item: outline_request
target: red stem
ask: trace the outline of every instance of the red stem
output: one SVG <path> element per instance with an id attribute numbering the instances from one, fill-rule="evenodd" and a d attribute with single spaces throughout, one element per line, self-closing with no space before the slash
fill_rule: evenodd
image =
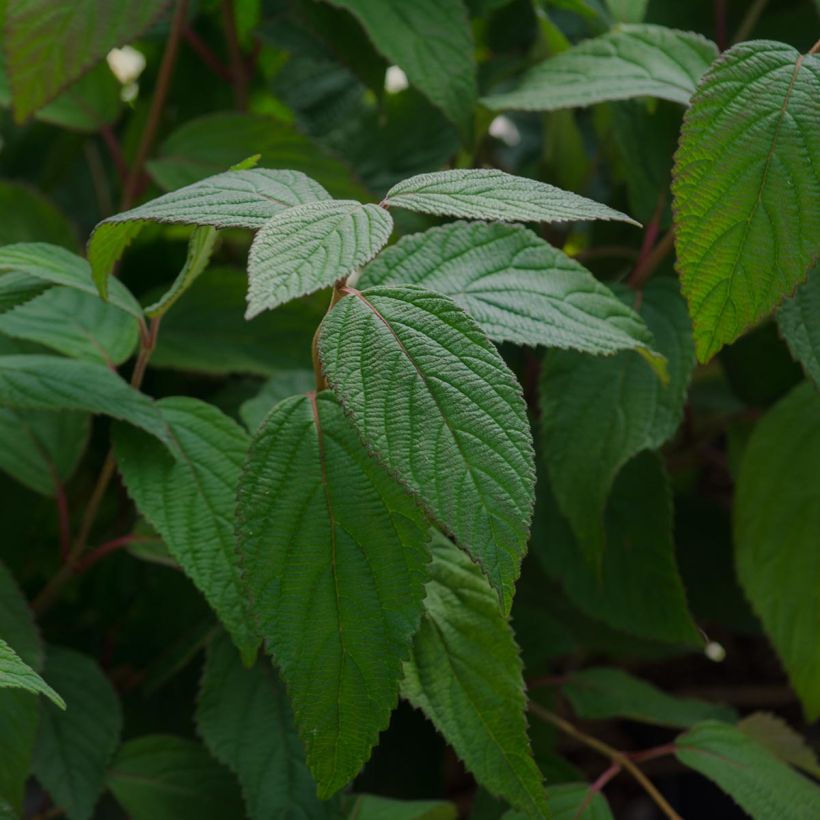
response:
<path id="1" fill-rule="evenodd" d="M 231 83 L 232 77 L 230 69 L 226 67 L 204 41 L 199 36 L 196 32 L 189 28 L 184 31 L 183 37 L 204 63 L 221 79 L 227 83 Z"/>
<path id="2" fill-rule="evenodd" d="M 50 465 L 50 469 L 55 495 L 55 501 L 57 509 L 60 543 L 60 556 L 62 561 L 65 562 L 70 551 L 71 543 L 70 515 L 64 487 L 54 467 Z"/>
<path id="3" fill-rule="evenodd" d="M 721 52 L 725 50 L 727 46 L 726 2 L 726 0 L 714 0 L 715 37 L 717 46 Z"/>
<path id="4" fill-rule="evenodd" d="M 633 270 L 629 277 L 628 284 L 634 288 L 640 288 L 648 277 L 652 270 L 648 267 L 660 230 L 660 225 L 666 202 L 666 194 L 663 190 L 658 198 L 655 210 L 645 230 L 637 261 Z"/>
<path id="5" fill-rule="evenodd" d="M 674 743 L 670 743 L 640 751 L 628 753 L 624 753 L 628 758 L 635 762 L 642 762 L 660 757 L 671 755 L 675 754 L 676 748 Z"/>
<path id="6" fill-rule="evenodd" d="M 128 174 L 128 168 L 121 147 L 117 138 L 112 129 L 109 125 L 105 125 L 100 130 L 100 134 L 104 141 L 113 161 L 118 176 L 121 182 L 124 182 Z"/>
<path id="7" fill-rule="evenodd" d="M 536 676 L 526 680 L 526 686 L 528 690 L 548 686 L 560 686 L 566 683 L 569 677 L 565 675 L 544 675 L 542 676 Z"/>
<path id="8" fill-rule="evenodd" d="M 86 554 L 84 558 L 75 565 L 75 572 L 78 574 L 84 573 L 103 558 L 111 553 L 124 548 L 133 543 L 150 543 L 157 542 L 161 539 L 149 536 L 140 536 L 133 534 L 129 534 L 111 540 L 103 544 Z"/>

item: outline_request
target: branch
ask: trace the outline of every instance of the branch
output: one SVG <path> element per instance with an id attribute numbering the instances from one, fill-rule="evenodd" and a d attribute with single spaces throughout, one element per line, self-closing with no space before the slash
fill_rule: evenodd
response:
<path id="1" fill-rule="evenodd" d="M 245 66 L 238 40 L 235 20 L 233 0 L 222 0 L 222 11 L 227 44 L 231 68 L 231 74 L 236 106 L 239 111 L 247 110 L 248 104 L 248 80 Z"/>

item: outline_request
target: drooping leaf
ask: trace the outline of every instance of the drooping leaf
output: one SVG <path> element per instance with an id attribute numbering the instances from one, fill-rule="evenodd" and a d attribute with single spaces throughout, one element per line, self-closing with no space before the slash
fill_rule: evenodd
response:
<path id="1" fill-rule="evenodd" d="M 264 310 L 274 308 L 299 296 L 307 295 L 346 277 L 374 257 L 387 242 L 393 227 L 393 220 L 385 209 L 372 204 L 363 204 L 350 200 L 332 200 L 325 202 L 315 202 L 287 209 L 269 220 L 256 235 L 250 250 L 248 262 L 248 307 L 245 318 L 252 318 Z"/>
<path id="2" fill-rule="evenodd" d="M 425 213 L 486 220 L 557 222 L 603 219 L 624 221 L 637 224 L 628 216 L 597 202 L 537 180 L 516 176 L 494 169 L 458 169 L 417 175 L 401 182 L 391 188 L 384 199 L 384 205 Z"/>
<path id="3" fill-rule="evenodd" d="M 558 509 L 546 480 L 539 481 L 536 535 L 532 541 L 532 548 L 547 573 L 559 583 L 573 603 L 588 615 L 613 627 L 650 640 L 698 646 L 702 640 L 688 608 L 684 586 L 677 567 L 672 529 L 672 493 L 661 462 L 656 454 L 645 452 L 628 462 L 615 480 L 604 517 L 605 547 L 598 564 L 590 562 L 580 543 L 575 539 L 567 522 Z"/>
<path id="4" fill-rule="evenodd" d="M 315 378 L 313 370 L 299 369 L 283 370 L 271 376 L 254 397 L 244 402 L 239 409 L 240 417 L 250 431 L 254 432 L 274 406 L 278 402 L 295 395 L 308 392 L 315 387 Z"/>
<path id="5" fill-rule="evenodd" d="M 781 400 L 756 427 L 745 449 L 738 476 L 734 512 L 736 563 L 740 583 L 779 655 L 810 721 L 820 716 L 820 654 L 817 649 L 817 636 L 820 632 L 820 585 L 818 581 L 818 536 L 820 532 L 820 487 L 817 480 L 817 467 L 820 457 L 820 395 L 812 384 L 803 383 Z"/>
<path id="6" fill-rule="evenodd" d="M 209 645 L 197 704 L 196 719 L 199 731 L 213 755 L 238 776 L 249 816 L 255 820 L 295 816 L 311 820 L 334 817 L 338 810 L 337 802 L 324 803 L 317 798 L 315 784 L 305 763 L 303 746 L 297 735 L 289 702 L 283 685 L 267 659 L 260 659 L 250 670 L 242 665 L 239 655 L 227 639 L 220 636 Z"/>
<path id="7" fill-rule="evenodd" d="M 114 446 L 118 467 L 128 491 L 140 511 L 162 537 L 170 551 L 218 615 L 243 653 L 252 653 L 258 643 L 240 582 L 238 559 L 235 552 L 234 521 L 235 490 L 248 446 L 248 437 L 242 428 L 215 407 L 193 398 L 176 397 L 158 400 L 155 406 L 168 430 L 168 438 L 175 443 L 171 453 L 156 439 L 130 427 L 119 425 L 114 428 Z"/>
<path id="8" fill-rule="evenodd" d="M 746 328 L 766 315 L 803 280 L 820 253 L 820 181 L 814 164 L 820 152 L 820 130 L 816 126 L 816 103 L 820 90 L 820 56 L 804 56 L 790 46 L 769 40 L 739 43 L 723 55 L 706 74 L 685 117 L 675 164 L 673 184 L 676 248 L 683 290 L 693 319 L 698 358 L 706 362 L 724 345 L 735 340 Z"/>
<path id="9" fill-rule="evenodd" d="M 793 297 L 787 299 L 777 312 L 777 321 L 780 331 L 794 358 L 801 362 L 806 374 L 820 387 L 820 268 L 816 265 L 809 273 L 807 281 L 799 287 Z"/>
<path id="10" fill-rule="evenodd" d="M 809 746 L 805 738 L 778 716 L 770 712 L 755 712 L 740 720 L 736 727 L 764 747 L 777 758 L 805 771 L 816 778 L 820 777 L 820 762 L 815 751 Z"/>
<path id="11" fill-rule="evenodd" d="M 5 51 L 16 120 L 20 123 L 54 97 L 68 84 L 79 77 L 113 48 L 137 38 L 158 16 L 168 0 L 146 0 L 138 3 L 113 6 L 105 0 L 85 0 L 57 6 L 49 0 L 29 0 L 22 3 L 9 3 L 5 11 Z"/>
<path id="12" fill-rule="evenodd" d="M 65 698 L 66 708 L 63 712 L 49 705 L 42 709 L 33 762 L 33 772 L 57 806 L 62 808 L 69 820 L 86 820 L 92 816 L 95 805 L 104 787 L 107 766 L 119 742 L 122 725 L 122 715 L 118 697 L 111 684 L 93 660 L 73 650 L 49 646 L 44 675 Z"/>
<path id="13" fill-rule="evenodd" d="M 90 422 L 88 414 L 62 410 L 58 412 L 43 410 L 0 408 L 0 469 L 33 490 L 47 496 L 53 496 L 55 492 L 55 479 L 65 482 L 72 474 L 85 449 L 90 431 Z"/>
<path id="14" fill-rule="evenodd" d="M 342 298 L 322 323 L 319 334 L 319 351 L 324 373 L 368 447 L 405 484 L 418 494 L 435 519 L 480 562 L 507 611 L 510 607 L 521 560 L 525 552 L 532 507 L 534 475 L 531 435 L 520 387 L 506 364 L 472 319 L 448 297 L 414 286 L 377 286 Z"/>
<path id="15" fill-rule="evenodd" d="M 599 37 L 585 41 L 551 58 L 529 70 L 513 90 L 492 95 L 481 99 L 483 104 L 493 110 L 511 109 L 516 110 L 545 111 L 590 105 L 606 101 L 652 96 L 686 105 L 703 74 L 718 54 L 715 44 L 698 34 L 647 24 L 621 26 Z"/>
<path id="16" fill-rule="evenodd" d="M 297 725 L 321 798 L 329 797 L 350 780 L 365 762 L 397 699 L 402 660 L 407 658 L 422 609 L 426 531 L 425 521 L 415 503 L 364 450 L 332 394 L 327 392 L 280 401 L 254 437 L 238 490 L 237 533 L 246 582 L 260 630 L 286 682 Z"/>
<path id="17" fill-rule="evenodd" d="M 589 784 L 583 783 L 567 783 L 547 787 L 547 800 L 552 820 L 613 820 L 613 816 L 606 798 L 600 791 L 592 792 Z"/>
<path id="18" fill-rule="evenodd" d="M 421 91 L 457 125 L 466 139 L 471 137 L 472 117 L 477 93 L 473 41 L 466 8 L 461 0 L 416 0 L 411 4 L 398 0 L 330 0 L 333 4 L 348 10 L 361 22 L 377 49 L 404 70 L 410 82 Z"/>
<path id="19" fill-rule="evenodd" d="M 0 182 L 0 210 L 4 216 L 0 228 L 0 245 L 22 242 L 40 241 L 54 243 L 70 250 L 78 250 L 78 244 L 74 229 L 69 220 L 55 205 L 37 190 L 22 182 L 4 180 Z"/>
<path id="20" fill-rule="evenodd" d="M 346 817 L 358 820 L 456 820 L 457 814 L 455 804 L 440 801 L 408 800 L 398 800 L 370 794 L 350 795 L 347 801 Z"/>
<path id="21" fill-rule="evenodd" d="M 129 741 L 122 745 L 109 769 L 107 783 L 108 787 L 132 820 L 179 820 L 183 818 L 198 818 L 202 820 L 221 820 L 244 817 L 244 811 L 239 787 L 229 771 L 211 757 L 199 743 L 169 735 L 148 735 Z"/>
<path id="22" fill-rule="evenodd" d="M 0 688 L 12 688 L 21 689 L 36 694 L 43 694 L 61 708 L 65 709 L 65 703 L 60 695 L 51 688 L 32 668 L 22 661 L 15 651 L 0 637 Z"/>
<path id="23" fill-rule="evenodd" d="M 433 560 L 430 566 L 422 622 L 414 641 L 412 658 L 404 666 L 402 696 L 424 712 L 458 754 L 482 786 L 535 818 L 548 816 L 540 773 L 532 758 L 527 733 L 521 662 L 509 624 L 499 609 L 497 597 L 476 565 L 449 540 L 436 533 L 432 543 Z"/>
<path id="24" fill-rule="evenodd" d="M 733 798 L 740 807 L 756 820 L 781 820 L 786 817 L 795 820 L 812 820 L 816 815 L 820 799 L 820 787 L 794 771 L 737 728 L 725 723 L 706 721 L 697 725 L 676 740 L 676 756 L 683 763 L 707 777 Z"/>
<path id="25" fill-rule="evenodd" d="M 651 357 L 652 336 L 635 312 L 618 299 L 582 266 L 523 227 L 514 225 L 456 222 L 403 238 L 383 252 L 365 268 L 357 286 L 362 288 L 388 284 L 416 284 L 449 296 L 478 322 L 491 339 L 528 345 L 580 350 L 588 353 L 607 355 L 626 349 L 636 349 Z"/>
<path id="26" fill-rule="evenodd" d="M 736 716 L 732 709 L 692 698 L 677 697 L 670 695 L 651 684 L 617 668 L 597 667 L 571 673 L 568 679 L 561 687 L 562 692 L 569 700 L 578 718 L 596 720 L 600 719 L 623 718 L 651 724 L 676 728 L 689 728 L 700 721 L 712 719 L 733 722 Z"/>
<path id="27" fill-rule="evenodd" d="M 47 291 L 0 316 L 0 333 L 5 335 L 38 343 L 71 357 L 101 363 L 111 366 L 122 364 L 133 354 L 138 342 L 138 325 L 134 317 L 126 315 L 117 307 L 100 299 L 99 295 L 86 293 L 69 287 L 52 287 Z"/>
<path id="28" fill-rule="evenodd" d="M 674 279 L 651 280 L 644 290 L 639 312 L 655 338 L 655 349 L 667 358 L 670 383 L 663 385 L 644 362 L 630 351 L 608 358 L 590 358 L 573 351 L 548 351 L 543 364 L 540 385 L 544 455 L 554 493 L 560 509 L 569 520 L 583 553 L 594 563 L 601 557 L 604 541 L 603 512 L 611 486 L 621 467 L 640 450 L 657 448 L 673 435 L 682 417 L 683 403 L 694 362 L 694 353 L 688 316 Z M 632 293 L 622 290 L 618 292 L 627 303 L 633 299 Z"/>
<path id="29" fill-rule="evenodd" d="M 240 228 L 257 229 L 280 211 L 302 203 L 325 199 L 329 196 L 322 186 L 298 171 L 261 169 L 257 168 L 224 172 L 159 197 L 133 209 L 112 216 L 98 224 L 90 237 L 87 250 L 94 281 L 102 294 L 107 295 L 110 271 L 127 246 L 138 234 L 145 223 L 150 221 L 173 224 L 187 224 L 217 228 Z"/>

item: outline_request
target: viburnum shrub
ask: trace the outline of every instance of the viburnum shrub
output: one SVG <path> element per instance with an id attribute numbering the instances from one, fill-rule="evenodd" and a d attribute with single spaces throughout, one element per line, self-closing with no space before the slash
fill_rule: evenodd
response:
<path id="1" fill-rule="evenodd" d="M 820 53 L 817 6 L 808 0 L 678 3 L 667 0 L 121 0 L 22 0 L 2 5 L 0 170 L 0 508 L 0 818 L 175 820 L 307 818 L 751 818 L 809 820 L 820 816 L 815 720 L 820 716 Z"/>

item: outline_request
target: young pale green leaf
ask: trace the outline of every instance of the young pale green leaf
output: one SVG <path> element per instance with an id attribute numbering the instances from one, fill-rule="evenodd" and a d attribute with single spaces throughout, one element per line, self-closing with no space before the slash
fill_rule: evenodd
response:
<path id="1" fill-rule="evenodd" d="M 110 682 L 91 658 L 69 649 L 49 647 L 44 675 L 65 698 L 66 708 L 63 712 L 50 705 L 42 709 L 33 761 L 33 773 L 50 795 L 55 805 L 60 806 L 69 820 L 88 820 L 104 787 L 107 765 L 119 743 L 122 726 L 122 715 L 119 700 Z"/>
<path id="2" fill-rule="evenodd" d="M 777 321 L 781 334 L 785 340 L 794 358 L 801 362 L 806 374 L 820 387 L 820 266 L 815 265 L 804 284 L 799 287 L 793 297 L 786 300 L 777 312 Z"/>
<path id="3" fill-rule="evenodd" d="M 732 709 L 692 698 L 674 697 L 645 681 L 641 680 L 618 668 L 597 667 L 571 673 L 567 681 L 561 687 L 562 692 L 568 699 L 577 717 L 586 720 L 621 718 L 672 728 L 688 728 L 701 721 L 710 719 L 734 722 L 736 715 Z"/>
<path id="4" fill-rule="evenodd" d="M 71 357 L 105 364 L 111 367 L 118 365 L 130 358 L 138 343 L 138 325 L 134 316 L 127 316 L 117 307 L 100 299 L 98 294 L 91 294 L 66 287 L 53 287 L 47 291 L 0 316 L 0 333 L 5 335 L 38 343 Z"/>
<path id="5" fill-rule="evenodd" d="M 548 817 L 541 776 L 531 754 L 527 733 L 521 661 L 510 626 L 499 609 L 497 597 L 476 565 L 448 539 L 436 533 L 432 543 L 433 560 L 430 566 L 422 622 L 414 641 L 412 657 L 405 665 L 401 695 L 426 714 L 484 787 L 533 817 Z"/>
<path id="6" fill-rule="evenodd" d="M 357 820 L 456 820 L 457 812 L 454 804 L 441 801 L 429 801 L 417 800 L 409 801 L 393 799 L 375 795 L 365 794 L 349 795 L 345 817 Z"/>
<path id="7" fill-rule="evenodd" d="M 713 721 L 706 721 L 698 724 L 676 740 L 676 757 L 684 764 L 703 774 L 733 798 L 740 807 L 756 820 L 814 820 L 820 802 L 820 787 L 797 773 L 736 727 Z"/>
<path id="8" fill-rule="evenodd" d="M 119 470 L 127 489 L 140 511 L 162 537 L 172 554 L 205 597 L 226 627 L 243 654 L 252 654 L 258 643 L 241 586 L 234 537 L 234 516 L 235 490 L 249 443 L 247 435 L 239 425 L 215 407 L 193 398 L 176 397 L 158 400 L 155 406 L 175 447 L 171 453 L 157 440 L 133 428 L 119 425 L 114 428 L 114 447 Z"/>
<path id="9" fill-rule="evenodd" d="M 162 416 L 151 399 L 128 385 L 122 378 L 102 364 L 80 361 L 45 355 L 1 355 L 0 360 L 0 404 L 15 408 L 53 410 L 77 410 L 106 415 L 125 421 L 150 433 L 172 447 Z"/>
<path id="10" fill-rule="evenodd" d="M 706 362 L 725 344 L 732 342 L 749 326 L 765 316 L 804 279 L 820 253 L 820 178 L 814 164 L 820 153 L 820 130 L 817 126 L 817 100 L 820 95 L 820 56 L 804 56 L 786 44 L 768 41 L 743 42 L 724 53 L 705 76 L 686 115 L 676 156 L 673 183 L 676 250 L 682 285 L 693 320 L 698 358 Z"/>
<path id="11" fill-rule="evenodd" d="M 289 370 L 282 370 L 270 377 L 254 397 L 244 402 L 239 409 L 241 420 L 252 433 L 257 429 L 274 406 L 278 402 L 295 395 L 309 392 L 315 385 L 315 376 L 312 370 L 298 368 Z"/>
<path id="12" fill-rule="evenodd" d="M 599 791 L 591 792 L 591 785 L 584 783 L 566 783 L 547 787 L 547 800 L 552 820 L 614 820 L 609 804 L 603 794 Z"/>
<path id="13" fill-rule="evenodd" d="M 703 74 L 718 54 L 716 45 L 701 35 L 648 24 L 623 25 L 599 37 L 585 41 L 549 59 L 529 70 L 515 89 L 483 98 L 482 103 L 492 110 L 514 110 L 547 111 L 565 108 L 586 106 L 607 101 L 652 96 L 686 105 Z"/>
<path id="14" fill-rule="evenodd" d="M 685 589 L 677 567 L 672 529 L 672 493 L 661 462 L 656 454 L 645 452 L 627 463 L 615 480 L 607 505 L 604 521 L 606 546 L 597 565 L 591 562 L 558 509 L 545 477 L 540 481 L 535 531 L 532 548 L 547 573 L 558 582 L 575 605 L 588 615 L 613 627 L 649 640 L 697 646 L 703 643 L 687 604 Z"/>
<path id="15" fill-rule="evenodd" d="M 820 462 L 820 395 L 812 384 L 803 383 L 784 398 L 758 424 L 745 450 L 738 477 L 734 514 L 737 572 L 741 585 L 776 649 L 810 720 L 820 717 L 820 654 L 817 649 L 820 626 L 820 585 L 818 579 L 817 534 L 820 530 L 820 486 L 817 481 L 817 467 Z"/>
<path id="16" fill-rule="evenodd" d="M 324 803 L 317 798 L 315 784 L 305 763 L 303 746 L 298 737 L 284 686 L 267 660 L 262 658 L 250 669 L 245 667 L 235 649 L 224 636 L 219 636 L 208 647 L 196 710 L 196 721 L 199 732 L 213 755 L 236 774 L 241 785 L 248 814 L 254 820 L 294 816 L 310 820 L 320 820 L 337 816 L 338 808 L 336 801 Z"/>
<path id="17" fill-rule="evenodd" d="M 778 716 L 769 712 L 754 712 L 738 722 L 737 727 L 779 759 L 805 771 L 816 778 L 820 778 L 820 762 L 816 753 L 808 744 L 805 738 Z"/>
<path id="18" fill-rule="evenodd" d="M 95 283 L 101 294 L 106 295 L 109 287 L 109 273 L 127 246 L 138 234 L 146 222 L 207 226 L 218 229 L 231 227 L 257 229 L 279 212 L 299 204 L 330 198 L 329 194 L 317 183 L 298 171 L 257 169 L 224 172 L 164 195 L 135 208 L 108 218 L 97 225 L 89 240 L 87 251 Z"/>
<path id="19" fill-rule="evenodd" d="M 398 183 L 389 190 L 383 202 L 386 207 L 398 207 L 417 212 L 473 219 L 509 221 L 557 222 L 593 220 L 616 220 L 639 224 L 626 215 L 607 206 L 540 181 L 512 175 L 496 169 L 459 169 L 418 175 Z"/>
<path id="20" fill-rule="evenodd" d="M 475 319 L 493 341 L 578 350 L 606 356 L 623 349 L 637 349 L 660 367 L 664 358 L 652 352 L 653 337 L 640 317 L 578 263 L 525 228 L 515 225 L 458 222 L 402 238 L 366 266 L 356 287 L 392 284 L 416 284 L 449 296 Z"/>
<path id="21" fill-rule="evenodd" d="M 31 667 L 24 663 L 14 650 L 0 637 L 0 688 L 15 688 L 22 689 L 35 694 L 43 694 L 62 709 L 65 709 L 65 703 L 62 697 L 43 680 Z"/>
<path id="22" fill-rule="evenodd" d="M 106 55 L 111 48 L 130 42 L 141 34 L 158 17 L 167 0 L 150 0 L 113 6 L 105 0 L 78 0 L 70 4 L 56 5 L 48 0 L 30 0 L 23 3 L 10 3 L 5 10 L 5 51 L 16 120 L 22 122 L 60 92 L 66 85 L 79 77 L 91 66 Z"/>
<path id="23" fill-rule="evenodd" d="M 257 234 L 250 249 L 248 264 L 248 307 L 245 318 L 250 319 L 265 310 L 277 307 L 297 297 L 311 293 L 349 275 L 374 257 L 387 242 L 393 227 L 393 220 L 385 209 L 372 204 L 362 204 L 349 199 L 310 203 L 288 209 L 270 219 Z"/>
<path id="24" fill-rule="evenodd" d="M 418 506 L 364 450 L 332 393 L 290 398 L 276 405 L 254 437 L 238 490 L 237 535 L 246 583 L 260 630 L 286 682 L 297 724 L 320 797 L 328 798 L 355 776 L 368 757 L 396 702 L 402 661 L 407 658 L 422 609 L 427 527 Z"/>
<path id="25" fill-rule="evenodd" d="M 319 330 L 319 352 L 324 372 L 365 443 L 398 479 L 418 495 L 434 518 L 480 562 L 501 599 L 505 611 L 509 611 L 522 557 L 526 551 L 533 500 L 534 471 L 531 434 L 520 386 L 492 344 L 468 315 L 449 298 L 417 286 L 379 286 L 360 292 L 352 289 L 329 313 Z"/>
<path id="26" fill-rule="evenodd" d="M 655 349 L 665 356 L 668 362 L 669 384 L 663 385 L 644 362 L 627 351 L 608 358 L 589 358 L 573 351 L 549 351 L 544 360 L 540 384 L 544 454 L 556 500 L 561 510 L 568 519 L 585 555 L 594 563 L 600 559 L 604 544 L 603 514 L 608 493 L 620 468 L 639 451 L 658 447 L 674 434 L 682 416 L 684 399 L 694 362 L 694 353 L 688 316 L 674 279 L 657 279 L 650 282 L 644 290 L 639 312 L 655 338 Z M 634 297 L 633 292 L 624 290 L 618 292 L 628 304 Z"/>
<path id="27" fill-rule="evenodd" d="M 169 735 L 148 735 L 127 742 L 121 746 L 108 771 L 107 786 L 132 820 L 179 820 L 183 818 L 197 818 L 201 820 L 222 820 L 245 817 L 240 791 L 231 773 L 211 757 L 199 743 Z"/>
<path id="28" fill-rule="evenodd" d="M 477 91 L 473 40 L 467 10 L 462 0 L 416 0 L 409 4 L 401 0 L 328 0 L 335 5 L 347 9 L 360 21 L 378 50 L 404 70 L 410 82 L 422 92 L 458 126 L 465 139 L 471 139 L 472 120 Z"/>
<path id="29" fill-rule="evenodd" d="M 58 412 L 43 410 L 0 408 L 0 469 L 34 491 L 47 496 L 54 496 L 57 481 L 65 482 L 73 473 L 85 449 L 90 431 L 90 419 L 88 414 L 62 410 Z"/>
<path id="30" fill-rule="evenodd" d="M 73 288 L 94 296 L 98 295 L 91 274 L 91 268 L 86 260 L 60 247 L 43 243 L 19 243 L 0 247 L 0 270 L 14 271 L 53 284 Z M 139 319 L 143 316 L 142 308 L 125 286 L 117 280 L 113 280 L 110 284 L 109 300 L 111 304 Z"/>

